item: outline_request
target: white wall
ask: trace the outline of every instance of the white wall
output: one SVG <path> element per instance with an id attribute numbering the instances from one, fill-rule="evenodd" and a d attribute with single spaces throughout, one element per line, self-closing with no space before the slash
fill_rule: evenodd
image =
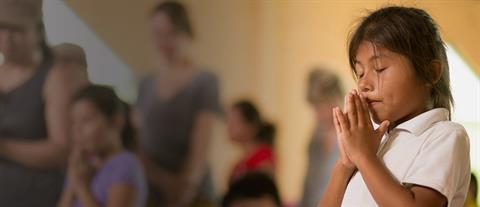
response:
<path id="1" fill-rule="evenodd" d="M 74 43 L 84 48 L 87 56 L 89 77 L 92 82 L 102 84 L 110 85 L 114 87 L 121 98 L 130 102 L 134 100 L 136 96 L 136 82 L 131 72 L 130 67 L 126 64 L 107 46 L 101 38 L 80 19 L 78 15 L 61 0 L 45 0 L 43 6 L 44 20 L 46 27 L 47 37 L 51 46 L 65 42 Z"/>
<path id="2" fill-rule="evenodd" d="M 447 53 L 449 64 L 452 94 L 455 101 L 454 111 L 452 114 L 452 120 L 460 123 L 465 127 L 470 139 L 470 154 L 472 170 L 477 173 L 477 177 L 480 172 L 480 108 L 477 106 L 480 106 L 480 82 L 479 77 L 475 74 L 471 68 L 451 45 L 448 45 Z"/>

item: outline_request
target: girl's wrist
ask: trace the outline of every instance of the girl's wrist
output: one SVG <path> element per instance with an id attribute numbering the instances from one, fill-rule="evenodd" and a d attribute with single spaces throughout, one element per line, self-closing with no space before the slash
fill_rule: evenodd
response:
<path id="1" fill-rule="evenodd" d="M 334 173 L 339 173 L 349 175 L 353 174 L 353 173 L 356 169 L 355 167 L 347 166 L 343 163 L 341 159 L 338 159 L 334 167 Z"/>
<path id="2" fill-rule="evenodd" d="M 87 184 L 83 183 L 76 183 L 75 187 L 75 191 L 79 194 L 83 194 L 90 191 L 89 186 Z"/>
<path id="3" fill-rule="evenodd" d="M 362 168 L 362 170 L 364 166 L 369 163 L 374 162 L 378 160 L 380 160 L 379 159 L 376 154 L 365 154 L 358 156 L 358 157 L 355 161 L 356 166 L 360 169 Z"/>

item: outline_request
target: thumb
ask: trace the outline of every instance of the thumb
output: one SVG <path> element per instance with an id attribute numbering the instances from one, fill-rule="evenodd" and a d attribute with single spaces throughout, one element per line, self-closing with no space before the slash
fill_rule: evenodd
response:
<path id="1" fill-rule="evenodd" d="M 381 137 L 383 136 L 388 129 L 388 128 L 390 124 L 391 123 L 387 120 L 385 120 L 385 122 L 384 120 L 376 130 L 376 133 Z"/>

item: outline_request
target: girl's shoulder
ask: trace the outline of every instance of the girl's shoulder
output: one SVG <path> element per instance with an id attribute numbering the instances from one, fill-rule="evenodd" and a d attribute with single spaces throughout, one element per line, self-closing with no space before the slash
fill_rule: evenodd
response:
<path id="1" fill-rule="evenodd" d="M 456 122 L 450 121 L 441 121 L 432 125 L 426 132 L 428 136 L 426 137 L 431 141 L 432 141 L 440 139 L 454 139 L 458 141 L 463 141 L 468 142 L 469 138 L 464 126 Z"/>
<path id="2" fill-rule="evenodd" d="M 131 169 L 136 167 L 141 166 L 141 164 L 139 160 L 135 154 L 129 151 L 125 150 L 120 152 L 115 155 L 104 164 L 108 168 L 114 168 L 118 170 L 120 168 Z"/>

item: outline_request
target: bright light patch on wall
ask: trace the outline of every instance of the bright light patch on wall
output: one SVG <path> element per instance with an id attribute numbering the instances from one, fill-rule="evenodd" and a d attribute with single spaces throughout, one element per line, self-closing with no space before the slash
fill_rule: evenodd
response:
<path id="1" fill-rule="evenodd" d="M 474 73 L 472 69 L 450 45 L 448 45 L 447 53 L 450 70 L 451 87 L 455 103 L 455 107 L 452 116 L 453 121 L 460 123 L 465 127 L 470 138 L 470 147 L 471 145 L 470 153 L 472 170 L 479 176 L 480 174 L 480 80 L 478 75 Z"/>
<path id="2" fill-rule="evenodd" d="M 134 78 L 128 65 L 123 62 L 114 52 L 111 48 L 110 49 L 89 26 L 69 7 L 63 1 L 55 0 L 45 0 L 43 7 L 44 19 L 48 41 L 52 45 L 60 44 L 65 42 L 74 43 L 81 46 L 85 50 L 87 58 L 89 77 L 93 83 L 103 84 L 113 86 L 121 98 L 130 102 L 134 100 L 136 96 L 136 83 Z"/>

